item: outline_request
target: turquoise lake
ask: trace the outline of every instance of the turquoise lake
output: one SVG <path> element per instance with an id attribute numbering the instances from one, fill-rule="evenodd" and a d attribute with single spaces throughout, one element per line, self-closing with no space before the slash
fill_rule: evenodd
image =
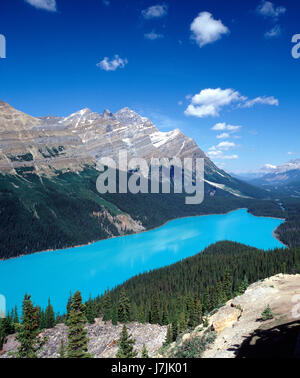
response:
<path id="1" fill-rule="evenodd" d="M 273 236 L 273 232 L 284 220 L 270 218 L 256 217 L 248 213 L 246 209 L 240 209 L 227 214 L 201 216 L 174 220 L 156 229 L 138 234 L 101 241 L 85 246 L 50 252 L 39 253 L 0 262 L 0 293 L 6 297 L 7 309 L 10 309 L 16 305 L 20 308 L 25 293 L 30 293 L 35 304 L 46 307 L 49 296 L 56 312 L 63 313 L 70 293 L 78 290 L 82 292 L 84 299 L 88 299 L 89 295 L 95 296 L 104 292 L 107 287 L 112 288 L 137 274 L 171 264 L 194 255 L 213 243 L 224 240 L 229 240 L 238 242 L 265 250 L 284 246 Z"/>

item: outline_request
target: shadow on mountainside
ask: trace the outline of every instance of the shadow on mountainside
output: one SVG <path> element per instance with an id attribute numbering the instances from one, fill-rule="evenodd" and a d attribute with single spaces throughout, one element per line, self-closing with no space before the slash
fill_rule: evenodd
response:
<path id="1" fill-rule="evenodd" d="M 269 329 L 258 329 L 250 336 L 246 338 L 238 350 L 236 350 L 236 354 L 237 358 L 300 358 L 300 320 L 276 326 Z"/>

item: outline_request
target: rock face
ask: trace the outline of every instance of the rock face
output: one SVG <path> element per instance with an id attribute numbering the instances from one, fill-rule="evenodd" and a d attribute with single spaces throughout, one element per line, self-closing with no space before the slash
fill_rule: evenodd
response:
<path id="1" fill-rule="evenodd" d="M 218 312 L 214 318 L 212 324 L 212 330 L 219 334 L 226 328 L 231 326 L 236 323 L 239 319 L 241 315 L 242 311 L 240 309 L 231 307 L 225 307 L 223 311 Z"/>
<path id="2" fill-rule="evenodd" d="M 111 358 L 115 357 L 118 349 L 118 340 L 122 329 L 122 325 L 113 326 L 110 321 L 105 324 L 101 319 L 96 319 L 96 323 L 92 325 L 87 326 L 89 341 L 89 352 L 96 358 Z M 150 357 L 153 357 L 157 351 L 162 345 L 166 337 L 167 327 L 163 326 L 148 324 L 131 323 L 127 325 L 128 331 L 136 341 L 135 348 L 138 352 L 140 357 L 143 344 L 145 344 Z M 66 346 L 67 341 L 67 327 L 63 324 L 58 324 L 55 328 L 44 331 L 40 336 L 42 339 L 46 338 L 46 342 L 39 355 L 42 358 L 58 358 L 58 351 L 61 341 L 64 340 Z M 14 335 L 9 337 L 7 342 L 4 347 L 3 353 L 0 357 L 5 358 L 9 358 L 9 352 L 15 351 L 18 346 Z"/>
<path id="3" fill-rule="evenodd" d="M 127 150 L 129 160 L 133 157 L 146 158 L 149 162 L 151 158 L 205 158 L 205 181 L 213 193 L 217 190 L 228 192 L 234 196 L 247 197 L 247 193 L 243 193 L 240 183 L 225 172 L 217 168 L 193 140 L 185 135 L 178 129 L 168 132 L 160 132 L 149 119 L 141 116 L 129 108 L 124 108 L 114 114 L 107 110 L 100 114 L 85 108 L 66 117 L 57 117 L 53 116 L 34 118 L 19 111 L 4 102 L 0 102 L 0 172 L 15 174 L 22 170 L 48 176 L 54 176 L 58 171 L 65 172 L 69 171 L 76 172 L 81 171 L 86 165 L 95 166 L 102 157 L 109 157 L 118 160 L 120 150 Z"/>
<path id="4" fill-rule="evenodd" d="M 203 353 L 203 358 L 235 358 L 241 345 L 242 345 L 246 338 L 250 337 L 259 329 L 270 329 L 284 324 L 293 323 L 298 321 L 300 326 L 300 299 L 299 295 L 300 281 L 300 275 L 284 275 L 280 274 L 278 275 L 251 285 L 243 295 L 235 298 L 229 302 L 210 318 L 210 325 L 218 334 L 214 344 L 207 350 Z M 260 322 L 261 314 L 269 304 L 274 315 L 274 319 L 271 319 L 265 322 Z M 255 342 L 255 337 L 251 342 Z M 280 334 L 280 329 L 277 333 Z"/>

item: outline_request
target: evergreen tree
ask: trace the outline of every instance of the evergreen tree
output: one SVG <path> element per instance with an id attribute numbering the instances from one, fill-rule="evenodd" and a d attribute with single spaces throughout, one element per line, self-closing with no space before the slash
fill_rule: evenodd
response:
<path id="1" fill-rule="evenodd" d="M 16 324 L 19 324 L 19 320 L 17 306 L 15 306 L 14 311 L 14 318 L 13 322 Z"/>
<path id="2" fill-rule="evenodd" d="M 180 315 L 179 320 L 178 330 L 179 332 L 180 333 L 186 330 L 187 326 L 185 318 L 185 315 L 183 311 Z"/>
<path id="3" fill-rule="evenodd" d="M 173 341 L 172 329 L 170 325 L 167 327 L 167 331 L 166 338 L 164 344 L 164 345 L 168 345 L 172 343 Z"/>
<path id="4" fill-rule="evenodd" d="M 146 347 L 144 343 L 141 354 L 141 358 L 149 358 L 148 352 Z"/>
<path id="5" fill-rule="evenodd" d="M 223 284 L 223 288 L 226 298 L 226 300 L 228 300 L 233 297 L 232 296 L 233 292 L 232 294 L 232 275 L 228 270 L 225 275 L 224 283 Z"/>
<path id="6" fill-rule="evenodd" d="M 151 313 L 151 323 L 154 324 L 160 324 L 160 317 L 159 306 L 158 295 L 156 292 L 153 296 L 152 300 Z"/>
<path id="7" fill-rule="evenodd" d="M 113 325 L 117 325 L 118 323 L 118 309 L 116 305 L 115 304 L 112 308 L 112 314 L 111 318 L 112 322 Z"/>
<path id="8" fill-rule="evenodd" d="M 136 357 L 138 353 L 134 350 L 134 348 L 135 340 L 131 338 L 131 335 L 129 335 L 126 327 L 124 323 L 123 327 L 118 344 L 119 348 L 116 357 L 119 358 L 132 358 Z"/>
<path id="9" fill-rule="evenodd" d="M 262 317 L 262 321 L 270 320 L 274 318 L 274 316 L 271 309 L 269 305 L 268 305 L 262 313 L 261 316 Z"/>
<path id="10" fill-rule="evenodd" d="M 59 356 L 59 358 L 66 358 L 65 344 L 63 339 L 62 338 L 58 352 Z"/>
<path id="11" fill-rule="evenodd" d="M 178 336 L 178 325 L 176 320 L 174 320 L 171 325 L 172 335 L 172 341 L 176 341 L 176 340 Z"/>
<path id="12" fill-rule="evenodd" d="M 202 305 L 200 301 L 196 297 L 194 303 L 195 311 L 194 309 L 195 315 L 195 319 L 196 325 L 198 325 L 202 323 Z"/>
<path id="13" fill-rule="evenodd" d="M 169 318 L 166 306 L 165 307 L 163 311 L 161 323 L 161 325 L 168 325 L 169 323 Z"/>
<path id="14" fill-rule="evenodd" d="M 88 301 L 86 303 L 86 317 L 89 324 L 94 324 L 95 320 L 95 315 L 93 302 L 91 298 L 91 296 Z"/>
<path id="15" fill-rule="evenodd" d="M 225 304 L 227 299 L 226 293 L 225 293 L 223 285 L 221 281 L 218 281 L 216 288 L 215 301 L 215 306 L 217 307 L 221 306 Z"/>
<path id="16" fill-rule="evenodd" d="M 145 313 L 143 304 L 141 304 L 138 311 L 137 317 L 137 321 L 142 324 L 145 323 Z"/>
<path id="17" fill-rule="evenodd" d="M 22 324 L 18 325 L 18 332 L 16 338 L 20 344 L 18 348 L 17 355 L 18 358 L 35 358 L 37 357 L 36 353 L 40 346 L 38 337 L 39 331 L 39 312 L 38 308 L 33 306 L 33 304 L 31 300 L 31 296 L 26 294 L 23 301 L 22 312 L 23 313 L 22 320 Z"/>
<path id="18" fill-rule="evenodd" d="M 103 299 L 103 305 L 102 309 L 103 321 L 105 322 L 111 319 L 112 319 L 112 311 L 111 298 L 109 290 L 106 290 Z"/>
<path id="19" fill-rule="evenodd" d="M 125 324 L 126 323 L 130 320 L 130 302 L 127 296 L 124 288 L 122 288 L 120 295 L 118 307 L 118 321 Z"/>
<path id="20" fill-rule="evenodd" d="M 66 308 L 67 311 L 65 319 L 65 324 L 67 324 L 69 316 L 71 310 L 72 302 L 72 295 L 70 292 L 70 296 L 69 296 Z"/>
<path id="21" fill-rule="evenodd" d="M 52 306 L 50 302 L 50 297 L 48 300 L 48 306 L 46 307 L 45 314 L 45 328 L 49 329 L 54 327 L 55 325 L 55 314 Z"/>
<path id="22" fill-rule="evenodd" d="M 88 352 L 88 343 L 87 332 L 85 328 L 87 321 L 85 314 L 85 307 L 82 303 L 81 293 L 78 290 L 74 295 L 71 302 L 70 311 L 67 323 L 69 328 L 68 331 L 68 335 L 67 358 L 89 358 L 92 356 Z"/>

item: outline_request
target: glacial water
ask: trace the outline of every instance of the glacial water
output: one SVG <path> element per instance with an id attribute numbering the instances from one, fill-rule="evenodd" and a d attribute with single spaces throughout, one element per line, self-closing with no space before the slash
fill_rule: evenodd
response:
<path id="1" fill-rule="evenodd" d="M 256 217 L 248 213 L 246 209 L 240 209 L 224 215 L 211 215 L 178 219 L 156 229 L 138 234 L 101 241 L 85 246 L 50 252 L 39 253 L 0 262 L 0 295 L 5 296 L 8 310 L 16 305 L 20 308 L 25 293 L 30 293 L 35 304 L 46 307 L 49 296 L 56 312 L 64 313 L 69 294 L 78 290 L 82 292 L 84 299 L 88 299 L 89 295 L 95 296 L 104 292 L 107 287 L 112 288 L 135 275 L 171 264 L 198 253 L 211 244 L 218 241 L 227 240 L 238 242 L 265 250 L 284 246 L 273 236 L 273 232 L 283 221 L 279 219 Z"/>

